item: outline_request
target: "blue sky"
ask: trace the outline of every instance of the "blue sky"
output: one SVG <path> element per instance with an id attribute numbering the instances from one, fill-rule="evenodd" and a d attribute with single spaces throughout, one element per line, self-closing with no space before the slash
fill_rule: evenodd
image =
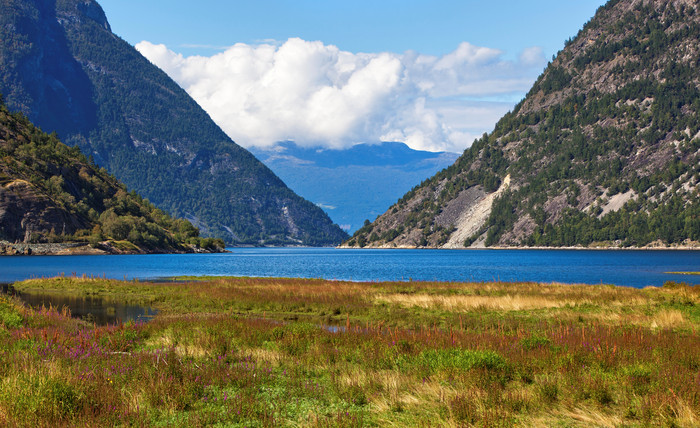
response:
<path id="1" fill-rule="evenodd" d="M 214 1 L 99 0 L 115 33 L 136 47 L 188 91 L 233 139 L 245 146 L 265 146 L 289 138 L 303 145 L 337 147 L 388 139 L 404 141 L 416 149 L 462 151 L 475 137 L 492 129 L 497 119 L 522 98 L 548 61 L 591 18 L 603 0 L 459 1 L 437 0 L 357 0 L 350 2 L 300 0 Z"/>
<path id="2" fill-rule="evenodd" d="M 182 54 L 207 53 L 206 49 L 186 49 L 187 45 L 226 46 L 239 42 L 251 44 L 267 39 L 284 40 L 294 37 L 312 41 L 318 40 L 352 52 L 403 52 L 411 49 L 425 54 L 440 55 L 450 52 L 462 42 L 499 49 L 515 54 L 530 46 L 541 46 L 549 57 L 563 47 L 564 39 L 574 35 L 593 15 L 596 9 L 605 2 L 601 0 L 478 0 L 370 0 L 339 1 L 287 0 L 225 1 L 217 0 L 170 0 L 166 2 L 149 0 L 99 0 L 115 33 L 133 44 L 146 40 L 156 43 L 163 43 Z"/>

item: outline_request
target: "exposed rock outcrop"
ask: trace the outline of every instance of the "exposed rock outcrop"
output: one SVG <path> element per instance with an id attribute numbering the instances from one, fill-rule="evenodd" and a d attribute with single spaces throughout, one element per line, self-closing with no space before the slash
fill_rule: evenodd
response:
<path id="1" fill-rule="evenodd" d="M 88 222 L 83 220 L 59 207 L 48 197 L 36 191 L 33 185 L 24 180 L 14 180 L 4 186 L 0 186 L 0 240 L 4 240 L 17 243 L 22 242 L 27 243 L 32 240 L 32 232 L 54 231 L 54 233 L 64 235 L 73 234 L 79 229 L 87 228 Z"/>
<path id="2" fill-rule="evenodd" d="M 496 198 L 502 195 L 510 186 L 510 177 L 508 174 L 497 191 L 489 194 L 478 200 L 473 202 L 463 209 L 459 218 L 454 224 L 455 229 L 452 233 L 444 248 L 463 248 L 467 239 L 474 237 L 474 244 L 469 244 L 475 247 L 483 245 L 483 240 L 477 239 L 486 232 L 482 229 L 486 223 L 491 212 L 492 205 Z"/>

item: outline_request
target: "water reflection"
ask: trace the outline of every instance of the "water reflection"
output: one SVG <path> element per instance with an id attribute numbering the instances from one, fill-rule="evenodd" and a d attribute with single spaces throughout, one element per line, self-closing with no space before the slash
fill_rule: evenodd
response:
<path id="1" fill-rule="evenodd" d="M 122 323 L 130 321 L 138 321 L 142 322 L 149 321 L 158 312 L 149 307 L 133 304 L 126 304 L 122 302 L 107 300 L 95 297 L 87 297 L 69 296 L 52 293 L 18 293 L 12 285 L 2 284 L 1 288 L 3 293 L 16 296 L 27 305 L 33 308 L 47 307 L 51 306 L 60 309 L 65 307 L 69 308 L 72 317 L 83 319 L 98 325 L 106 325 Z"/>

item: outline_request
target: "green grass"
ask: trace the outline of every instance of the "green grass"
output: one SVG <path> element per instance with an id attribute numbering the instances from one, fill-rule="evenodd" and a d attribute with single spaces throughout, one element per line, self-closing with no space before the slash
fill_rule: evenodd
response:
<path id="1" fill-rule="evenodd" d="M 19 311 L 17 307 L 11 303 L 8 299 L 0 297 L 0 325 L 2 325 L 6 328 L 16 328 L 22 325 L 23 321 L 23 318 Z"/>
<path id="2" fill-rule="evenodd" d="M 229 279 L 240 278 L 242 277 L 230 276 L 222 276 L 200 275 L 182 275 L 178 276 L 163 277 L 163 281 L 207 281 L 223 279 Z"/>
<path id="3" fill-rule="evenodd" d="M 360 283 L 294 279 L 218 278 L 192 282 L 146 282 L 64 277 L 24 281 L 13 285 L 20 291 L 39 290 L 151 303 L 160 313 L 150 323 L 95 327 L 52 308 L 33 311 L 5 298 L 0 304 L 0 426 L 381 426 L 696 426 L 700 417 L 699 288 L 676 283 L 640 290 L 619 287 L 522 283 Z"/>

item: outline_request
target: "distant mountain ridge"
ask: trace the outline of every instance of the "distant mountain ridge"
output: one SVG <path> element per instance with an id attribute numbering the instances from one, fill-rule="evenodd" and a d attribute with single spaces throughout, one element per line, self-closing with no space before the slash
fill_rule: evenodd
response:
<path id="1" fill-rule="evenodd" d="M 430 247 L 453 248 L 496 246 L 668 247 L 674 246 L 698 247 L 700 240 L 700 13 L 697 2 L 685 0 L 612 0 L 598 10 L 595 16 L 548 66 L 522 102 L 500 120 L 491 134 L 485 134 L 463 153 L 454 164 L 409 192 L 373 223 L 357 231 L 345 245 L 364 247 Z"/>
<path id="2" fill-rule="evenodd" d="M 426 165 L 444 162 L 445 159 L 456 158 L 457 154 L 446 152 L 434 152 L 410 149 L 405 143 L 397 142 L 382 142 L 375 144 L 357 144 L 345 149 L 336 149 L 312 147 L 308 148 L 298 146 L 293 142 L 282 142 L 271 148 L 251 148 L 251 152 L 255 154 L 266 154 L 268 159 L 275 159 L 275 154 L 281 157 L 290 157 L 313 163 L 318 166 L 332 168 L 346 166 L 393 166 L 410 168 L 414 165 Z"/>
<path id="3" fill-rule="evenodd" d="M 48 132 L 56 131 L 66 144 L 79 146 L 84 153 L 155 204 L 174 215 L 191 219 L 206 235 L 220 237 L 235 245 L 334 245 L 348 237 L 322 210 L 295 194 L 265 166 L 231 140 L 188 95 L 163 72 L 149 62 L 131 46 L 112 33 L 103 11 L 95 0 L 1 0 L 0 5 L 0 88 L 11 110 L 19 110 Z"/>
<path id="4" fill-rule="evenodd" d="M 359 144 L 343 150 L 298 147 L 294 142 L 283 142 L 271 148 L 251 148 L 251 152 L 270 168 L 294 191 L 323 208 L 334 221 L 351 232 L 361 227 L 366 219 L 373 219 L 384 211 L 401 195 L 418 183 L 453 163 L 459 155 L 454 153 L 413 150 L 403 143 L 395 142 L 384 142 L 376 144 Z"/>

